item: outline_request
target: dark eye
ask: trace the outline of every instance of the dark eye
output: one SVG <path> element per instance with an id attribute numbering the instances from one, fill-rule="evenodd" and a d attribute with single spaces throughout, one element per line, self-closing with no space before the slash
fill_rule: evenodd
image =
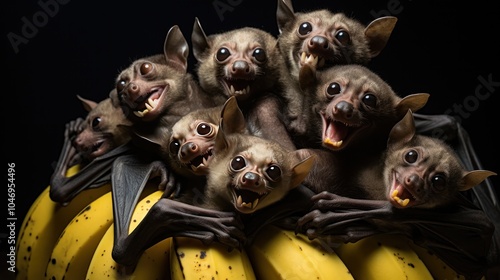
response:
<path id="1" fill-rule="evenodd" d="M 237 171 L 242 169 L 246 166 L 246 162 L 244 158 L 241 156 L 235 156 L 237 157 L 233 158 L 230 164 L 230 166 L 233 171 Z"/>
<path id="2" fill-rule="evenodd" d="M 202 136 L 210 134 L 212 130 L 212 126 L 206 123 L 201 123 L 197 125 L 196 131 L 197 133 Z"/>
<path id="3" fill-rule="evenodd" d="M 118 92 L 122 91 L 125 87 L 127 83 L 127 81 L 123 79 L 122 79 L 118 81 L 116 85 L 116 88 Z"/>
<path id="4" fill-rule="evenodd" d="M 93 119 L 91 124 L 93 129 L 94 129 L 94 130 L 98 128 L 98 127 L 101 122 L 101 118 L 99 117 L 97 117 Z"/>
<path id="5" fill-rule="evenodd" d="M 300 35 L 306 35 L 312 31 L 312 27 L 311 23 L 307 22 L 303 22 L 299 27 L 298 31 Z"/>
<path id="6" fill-rule="evenodd" d="M 153 69 L 153 65 L 151 63 L 147 62 L 146 62 L 142 64 L 140 68 L 140 74 L 142 75 L 146 75 L 150 73 Z"/>
<path id="7" fill-rule="evenodd" d="M 370 107 L 375 108 L 377 104 L 377 100 L 376 96 L 370 93 L 367 94 L 362 97 L 362 102 L 366 105 Z"/>
<path id="8" fill-rule="evenodd" d="M 335 38 L 343 45 L 346 45 L 350 43 L 350 37 L 349 33 L 344 30 L 340 30 L 335 34 Z"/>
<path id="9" fill-rule="evenodd" d="M 328 97 L 333 97 L 341 92 L 341 88 L 339 84 L 335 82 L 332 82 L 328 87 L 326 91 Z"/>
<path id="10" fill-rule="evenodd" d="M 269 178 L 270 179 L 275 182 L 279 180 L 282 174 L 280 167 L 276 165 L 272 165 L 267 168 L 266 173 Z"/>
<path id="11" fill-rule="evenodd" d="M 266 53 L 263 48 L 256 48 L 253 52 L 253 57 L 259 62 L 265 62 L 267 58 Z"/>
<path id="12" fill-rule="evenodd" d="M 416 162 L 418 158 L 418 152 L 414 150 L 410 150 L 404 155 L 404 159 L 407 163 L 411 164 Z"/>
<path id="13" fill-rule="evenodd" d="M 442 174 L 437 174 L 431 178 L 431 183 L 433 188 L 438 191 L 442 191 L 445 190 L 446 186 L 446 177 Z"/>
<path id="14" fill-rule="evenodd" d="M 225 60 L 231 55 L 230 51 L 226 48 L 222 47 L 224 48 L 221 48 L 217 51 L 216 56 L 217 61 L 221 62 Z"/>
<path id="15" fill-rule="evenodd" d="M 174 140 L 170 142 L 169 147 L 169 149 L 170 153 L 174 154 L 178 154 L 178 152 L 180 148 L 180 144 L 178 140 L 176 139 L 174 139 Z"/>

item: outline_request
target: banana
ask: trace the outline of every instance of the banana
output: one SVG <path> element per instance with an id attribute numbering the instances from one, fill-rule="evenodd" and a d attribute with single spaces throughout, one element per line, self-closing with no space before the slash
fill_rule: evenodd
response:
<path id="1" fill-rule="evenodd" d="M 249 256 L 258 279 L 266 280 L 270 279 L 274 280 L 281 279 L 354 279 L 349 269 L 332 249 L 326 249 L 316 241 L 312 241 L 300 234 L 296 235 L 293 231 L 283 230 L 273 226 L 267 226 L 256 238 L 252 245 L 249 246 L 248 251 Z"/>
<path id="2" fill-rule="evenodd" d="M 420 280 L 427 279 L 434 279 L 426 266 L 415 252 L 409 245 L 406 238 L 400 235 L 383 234 L 365 238 L 354 243 L 348 243 L 338 246 L 335 250 L 340 258 L 351 271 L 355 279 L 383 279 L 388 280 L 393 279 L 397 280 L 404 279 L 416 279 Z"/>
<path id="3" fill-rule="evenodd" d="M 128 273 L 115 262 L 112 258 L 111 253 L 113 245 L 114 230 L 112 224 L 106 232 L 96 248 L 87 271 L 86 280 L 117 279 L 123 280 L 128 279 L 170 279 L 170 269 L 169 264 L 170 252 L 169 254 L 171 238 L 165 239 L 146 250 L 141 257 L 135 269 L 132 273 Z M 144 217 L 154 203 L 161 198 L 163 191 L 156 191 L 139 201 L 132 216 L 129 232 L 133 230 Z"/>
<path id="4" fill-rule="evenodd" d="M 52 249 L 58 237 L 73 217 L 92 201 L 110 191 L 111 188 L 109 184 L 101 187 L 87 190 L 81 193 L 77 196 L 66 206 L 62 206 L 52 201 L 49 196 L 50 186 L 46 187 L 33 203 L 25 216 L 19 232 L 19 236 L 17 242 L 17 256 L 16 269 L 17 271 L 16 280 L 38 280 L 43 278 L 46 266 L 49 260 Z M 74 166 L 67 171 L 67 176 L 71 176 L 79 171 L 79 166 Z"/>
<path id="5" fill-rule="evenodd" d="M 190 279 L 208 279 L 255 280 L 256 278 L 251 263 L 245 250 L 240 251 L 236 249 L 228 252 L 227 248 L 215 242 L 208 246 L 203 244 L 200 240 L 184 237 L 173 237 L 171 243 L 170 258 L 171 280 Z"/>
<path id="6" fill-rule="evenodd" d="M 467 279 L 462 275 L 458 274 L 455 270 L 450 267 L 443 261 L 434 254 L 433 254 L 424 248 L 419 246 L 415 244 L 409 240 L 408 243 L 412 249 L 416 252 L 419 257 L 425 264 L 427 268 L 435 279 L 446 280 L 446 279 L 463 280 Z"/>

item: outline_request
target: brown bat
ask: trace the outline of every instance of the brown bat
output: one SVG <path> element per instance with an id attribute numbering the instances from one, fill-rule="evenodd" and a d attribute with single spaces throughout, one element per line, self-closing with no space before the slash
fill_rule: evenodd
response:
<path id="1" fill-rule="evenodd" d="M 88 113 L 85 120 L 79 118 L 71 122 L 66 125 L 65 139 L 58 163 L 50 181 L 50 196 L 53 201 L 61 203 L 67 203 L 75 196 L 90 184 L 96 187 L 101 186 L 101 172 L 105 172 L 100 167 L 96 169 L 92 162 L 98 158 L 99 163 L 106 158 L 106 154 L 116 148 L 125 144 L 131 139 L 128 130 L 123 127 L 132 124 L 124 115 L 121 109 L 113 105 L 109 97 L 97 103 L 97 102 L 77 96 Z M 79 163 L 81 170 L 79 173 L 71 177 L 66 177 L 66 173 L 69 167 Z"/>
<path id="2" fill-rule="evenodd" d="M 193 52 L 197 62 L 196 72 L 201 86 L 204 90 L 227 98 L 235 96 L 247 122 L 250 132 L 255 135 L 280 142 L 285 146 L 294 150 L 295 148 L 286 128 L 282 113 L 283 109 L 288 107 L 290 103 L 295 102 L 296 98 L 285 91 L 284 76 L 288 75 L 283 59 L 279 52 L 276 39 L 273 35 L 261 29 L 250 27 L 240 28 L 207 36 L 197 17 L 194 24 L 192 36 Z"/>
<path id="3" fill-rule="evenodd" d="M 402 97 L 398 96 L 386 81 L 365 66 L 351 64 L 334 66 L 321 72 L 312 71 L 308 72 L 309 76 L 308 86 L 304 88 L 304 92 L 313 97 L 314 102 L 309 113 L 313 121 L 310 127 L 311 131 L 309 138 L 321 144 L 320 148 L 310 150 L 317 155 L 317 160 L 305 183 L 309 187 L 317 193 L 326 190 L 333 192 L 344 191 L 343 182 L 359 169 L 369 155 L 377 155 L 385 149 L 388 135 L 391 129 L 405 114 L 409 109 L 416 111 L 423 107 L 427 101 L 430 94 L 422 93 L 413 94 Z M 308 69 L 307 64 L 302 70 Z M 307 76 L 302 74 L 303 80 Z"/>
<path id="4" fill-rule="evenodd" d="M 288 74 L 287 90 L 296 93 L 288 93 L 297 99 L 289 108 L 287 116 L 291 121 L 287 126 L 294 135 L 302 136 L 306 139 L 296 139 L 298 146 L 308 145 L 306 130 L 310 122 L 307 114 L 303 114 L 311 105 L 307 94 L 301 93 L 300 78 L 300 72 L 303 65 L 308 65 L 315 70 L 321 71 L 335 65 L 356 64 L 366 65 L 384 49 L 397 22 L 397 17 L 389 16 L 376 19 L 366 25 L 353 18 L 349 17 L 342 13 L 335 13 L 326 9 L 304 12 L 295 12 L 290 0 L 278 0 L 276 17 L 279 31 L 278 42 L 280 51 L 285 60 Z"/>
<path id="5" fill-rule="evenodd" d="M 396 232 L 406 234 L 417 243 L 433 252 L 459 272 L 470 275 L 469 266 L 476 270 L 473 274 L 492 264 L 489 254 L 489 246 L 493 231 L 493 225 L 486 215 L 464 199 L 465 192 L 479 185 L 489 177 L 497 174 L 491 171 L 481 169 L 468 171 L 456 152 L 442 140 L 417 133 L 412 112 L 409 110 L 405 117 L 394 126 L 389 135 L 387 149 L 381 152 L 379 157 L 368 158 L 365 163 L 360 163 L 360 168 L 349 177 L 347 187 L 363 191 L 363 198 L 344 197 L 342 189 L 338 193 L 322 192 L 312 197 L 315 209 L 298 220 L 298 232 L 306 233 L 311 239 L 322 237 L 332 238 L 344 242 L 354 242 L 367 236 L 383 232 Z M 476 262 L 483 267 L 478 270 Z M 461 265 L 459 261 L 463 261 L 467 264 Z M 471 247 L 463 246 L 470 243 Z"/>
<path id="6" fill-rule="evenodd" d="M 242 132 L 234 132 L 233 128 L 245 127 L 243 118 L 232 118 L 231 114 L 227 117 L 223 114 L 216 134 L 213 151 L 213 156 L 208 167 L 207 180 L 203 189 L 191 188 L 182 193 L 179 197 L 171 198 L 164 197 L 157 202 L 133 232 L 127 236 L 119 236 L 112 253 L 114 260 L 123 265 L 133 266 L 142 252 L 159 240 L 174 236 L 185 236 L 197 238 L 207 243 L 218 241 L 231 247 L 241 247 L 245 240 L 244 232 L 240 231 L 242 227 L 241 221 L 228 219 L 241 214 L 249 214 L 254 213 L 279 201 L 292 189 L 298 186 L 307 174 L 312 164 L 313 157 L 304 157 L 300 151 L 289 151 L 276 142 Z M 237 103 L 232 102 L 226 107 L 231 107 Z M 228 101 L 234 101 L 234 97 Z"/>

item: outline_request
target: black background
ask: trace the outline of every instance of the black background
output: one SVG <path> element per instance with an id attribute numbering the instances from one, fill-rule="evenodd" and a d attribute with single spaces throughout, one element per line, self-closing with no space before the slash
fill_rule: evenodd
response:
<path id="1" fill-rule="evenodd" d="M 5 1 L 2 10 L 2 69 L 1 98 L 4 117 L 3 149 L 7 162 L 16 164 L 16 211 L 18 229 L 30 204 L 47 185 L 62 144 L 65 123 L 87 114 L 75 95 L 98 101 L 105 99 L 113 86 L 116 75 L 132 61 L 137 58 L 162 52 L 165 36 L 172 25 L 179 25 L 189 43 L 195 16 L 199 18 L 206 33 L 211 34 L 245 26 L 259 27 L 277 35 L 276 14 L 277 0 L 261 1 L 243 0 L 193 1 L 70 1 L 56 0 L 28 1 Z M 399 20 L 386 48 L 369 66 L 388 82 L 399 95 L 404 96 L 411 93 L 428 92 L 431 96 L 427 105 L 420 113 L 442 114 L 458 106 L 463 106 L 462 124 L 469 133 L 484 168 L 500 173 L 498 158 L 498 92 L 500 88 L 499 57 L 500 50 L 498 17 L 491 1 L 425 1 L 409 0 L 345 1 L 294 0 L 293 4 L 296 12 L 324 8 L 350 15 L 365 24 L 382 15 L 395 15 Z M 16 46 L 8 39 L 14 34 L 26 40 Z M 483 86 L 479 77 L 495 82 L 489 90 Z M 57 8 L 52 4 L 50 13 L 44 10 L 43 3 L 57 3 Z M 495 188 L 499 187 L 497 176 L 492 178 Z M 36 29 L 26 30 L 27 22 L 34 25 Z M 0 246 L 5 247 L 5 233 Z M 227 8 L 218 12 L 215 6 Z M 191 54 L 190 68 L 195 64 Z M 482 86 L 478 96 L 475 90 Z"/>

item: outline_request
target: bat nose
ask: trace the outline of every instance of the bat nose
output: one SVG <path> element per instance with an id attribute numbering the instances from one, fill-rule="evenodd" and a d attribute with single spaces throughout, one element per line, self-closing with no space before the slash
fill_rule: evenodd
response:
<path id="1" fill-rule="evenodd" d="M 133 94 L 137 94 L 140 90 L 139 86 L 137 84 L 133 83 L 129 83 L 129 85 L 127 87 L 127 92 Z"/>
<path id="2" fill-rule="evenodd" d="M 410 187 L 417 192 L 418 192 L 422 189 L 423 185 L 423 180 L 416 174 L 411 174 L 405 178 L 405 185 Z"/>
<path id="3" fill-rule="evenodd" d="M 233 74 L 245 74 L 249 72 L 250 70 L 249 64 L 246 61 L 242 60 L 238 60 L 233 63 L 233 65 L 232 70 Z"/>
<path id="4" fill-rule="evenodd" d="M 345 118 L 350 119 L 353 115 L 354 108 L 352 104 L 348 102 L 344 101 L 341 101 L 335 105 L 335 110 L 336 108 L 337 112 L 342 114 Z"/>
<path id="5" fill-rule="evenodd" d="M 187 142 L 189 143 L 186 143 L 181 147 L 180 152 L 181 157 L 186 157 L 195 153 L 198 151 L 198 147 L 195 143 L 191 142 Z"/>
<path id="6" fill-rule="evenodd" d="M 326 37 L 320 36 L 315 36 L 311 38 L 309 42 L 309 47 L 310 49 L 314 49 L 319 51 L 323 50 L 327 50 L 329 47 L 329 42 Z"/>
<path id="7" fill-rule="evenodd" d="M 251 172 L 247 172 L 247 174 L 246 172 L 242 178 L 242 184 L 248 187 L 259 187 L 260 177 L 258 174 Z"/>

